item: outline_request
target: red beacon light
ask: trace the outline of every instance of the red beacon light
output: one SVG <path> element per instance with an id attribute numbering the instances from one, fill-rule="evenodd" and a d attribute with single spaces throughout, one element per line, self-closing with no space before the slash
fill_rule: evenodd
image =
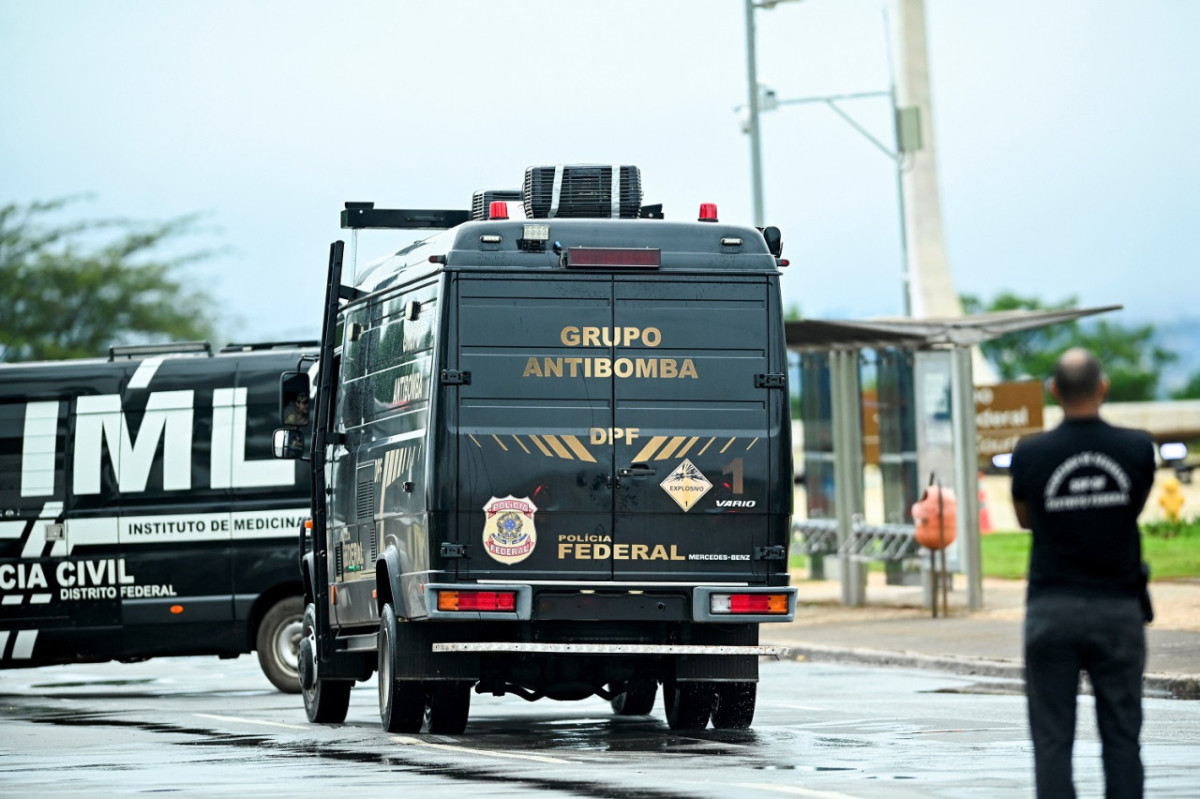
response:
<path id="1" fill-rule="evenodd" d="M 718 222 L 717 204 L 713 203 L 701 203 L 699 211 L 698 221 L 703 222 Z"/>
<path id="2" fill-rule="evenodd" d="M 508 209 L 508 203 L 505 201 L 491 201 L 489 209 L 489 219 L 507 220 L 509 218 Z"/>

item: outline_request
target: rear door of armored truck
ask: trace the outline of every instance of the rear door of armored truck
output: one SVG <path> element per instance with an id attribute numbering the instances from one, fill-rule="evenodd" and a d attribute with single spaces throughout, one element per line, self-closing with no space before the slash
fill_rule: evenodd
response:
<path id="1" fill-rule="evenodd" d="M 754 582 L 765 578 L 764 561 L 755 558 L 756 550 L 767 545 L 771 507 L 781 499 L 772 495 L 772 471 L 779 457 L 778 424 L 772 437 L 768 410 L 783 392 L 763 386 L 770 371 L 768 326 L 771 316 L 767 278 L 762 275 L 710 276 L 654 275 L 617 275 L 614 284 L 614 328 L 627 332 L 615 352 L 614 362 L 623 373 L 626 360 L 634 364 L 630 377 L 614 379 L 614 434 L 612 439 L 618 479 L 614 525 L 614 579 L 625 581 L 692 580 Z"/>
<path id="2" fill-rule="evenodd" d="M 448 340 L 450 371 L 461 375 L 462 384 L 443 387 L 457 393 L 457 484 L 457 531 L 466 556 L 458 561 L 458 578 L 544 580 L 612 580 L 613 447 L 606 443 L 592 444 L 591 432 L 612 429 L 612 376 L 596 371 L 595 352 L 586 352 L 570 331 L 612 326 L 612 281 L 610 275 L 459 275 L 452 281 L 457 311 Z"/>
<path id="3" fill-rule="evenodd" d="M 764 274 L 726 276 L 654 273 L 620 274 L 601 272 L 493 276 L 459 274 L 454 281 L 458 313 L 449 342 L 448 365 L 461 383 L 445 389 L 457 392 L 457 416 L 459 579 L 735 582 L 762 582 L 767 566 L 755 553 L 768 543 L 772 520 L 787 499 L 771 493 L 780 449 L 778 419 L 772 437 L 771 408 L 778 417 L 784 392 L 762 385 L 770 370 L 770 283 Z"/>

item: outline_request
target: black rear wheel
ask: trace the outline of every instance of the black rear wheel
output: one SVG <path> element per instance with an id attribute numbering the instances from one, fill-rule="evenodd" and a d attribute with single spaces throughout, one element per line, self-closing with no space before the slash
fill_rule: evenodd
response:
<path id="1" fill-rule="evenodd" d="M 713 708 L 715 695 L 711 684 L 703 682 L 680 682 L 670 681 L 663 683 L 663 696 L 668 726 L 673 730 L 701 730 L 707 726 Z"/>
<path id="2" fill-rule="evenodd" d="M 398 651 L 396 629 L 397 621 L 392 605 L 386 604 L 381 614 L 378 641 L 378 684 L 380 716 L 383 728 L 391 732 L 415 733 L 420 731 L 426 710 L 426 700 L 424 686 L 420 681 L 399 679 L 395 677 L 396 665 L 401 655 Z"/>
<path id="3" fill-rule="evenodd" d="M 652 712 L 658 689 L 656 682 L 632 682 L 627 684 L 625 691 L 613 697 L 610 703 L 615 714 L 621 716 L 647 715 Z"/>
<path id="4" fill-rule="evenodd" d="M 715 706 L 712 713 L 712 722 L 715 729 L 746 729 L 751 726 L 755 712 L 757 684 L 752 682 L 719 683 L 715 690 Z"/>
<path id="5" fill-rule="evenodd" d="M 428 708 L 426 712 L 430 734 L 458 735 L 464 732 L 469 716 L 472 683 L 459 681 L 437 681 L 428 683 Z"/>

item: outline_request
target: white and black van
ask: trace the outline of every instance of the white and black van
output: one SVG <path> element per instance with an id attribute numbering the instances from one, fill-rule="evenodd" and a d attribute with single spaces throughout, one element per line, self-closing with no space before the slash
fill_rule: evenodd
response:
<path id="1" fill-rule="evenodd" d="M 0 669 L 110 660 L 133 661 L 168 655 L 214 655 L 230 657 L 256 650 L 267 678 L 282 691 L 297 691 L 296 651 L 302 611 L 300 574 L 296 566 L 298 532 L 308 513 L 310 480 L 304 466 L 271 457 L 270 432 L 281 423 L 280 374 L 309 368 L 317 351 L 313 343 L 294 343 L 231 346 L 214 354 L 206 343 L 111 348 L 109 358 L 0 365 Z"/>

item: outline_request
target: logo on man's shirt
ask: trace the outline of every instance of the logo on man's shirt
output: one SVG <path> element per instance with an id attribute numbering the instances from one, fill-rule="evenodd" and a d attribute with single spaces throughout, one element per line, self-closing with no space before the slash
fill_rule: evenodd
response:
<path id="1" fill-rule="evenodd" d="M 1130 495 L 1131 482 L 1127 474 L 1113 458 L 1097 452 L 1083 452 L 1069 458 L 1057 467 L 1047 483 L 1044 493 L 1044 505 L 1047 512 L 1061 512 L 1127 506 L 1131 504 Z"/>

